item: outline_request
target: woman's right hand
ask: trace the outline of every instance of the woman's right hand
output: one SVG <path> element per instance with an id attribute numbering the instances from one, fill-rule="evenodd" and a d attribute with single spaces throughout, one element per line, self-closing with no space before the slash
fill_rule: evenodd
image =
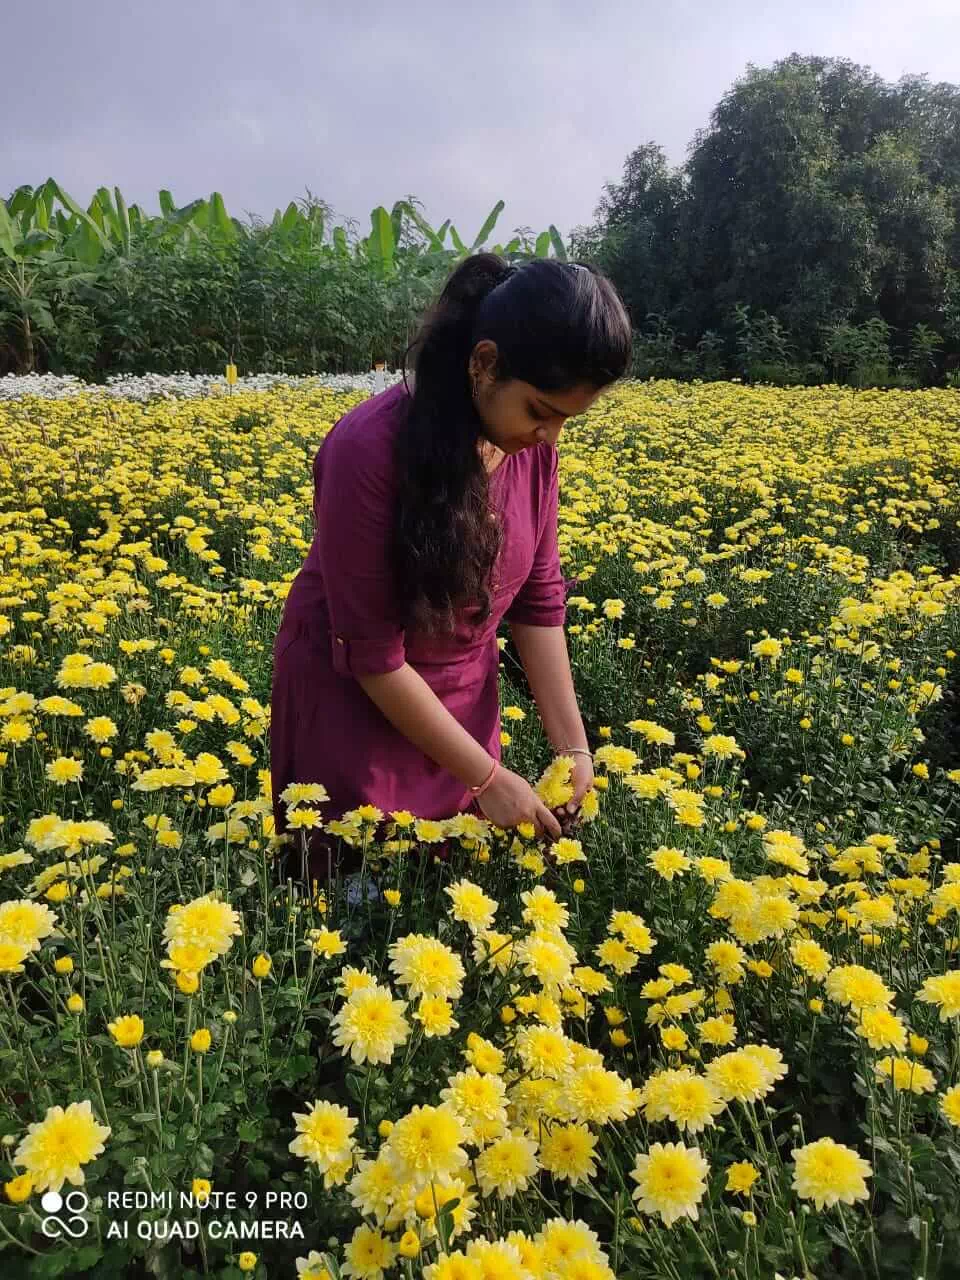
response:
<path id="1" fill-rule="evenodd" d="M 558 839 L 561 834 L 561 827 L 555 815 L 540 799 L 528 781 L 520 775 L 500 765 L 491 784 L 477 799 L 477 803 L 485 817 L 500 828 L 509 829 L 526 822 L 533 824 L 537 838 Z"/>

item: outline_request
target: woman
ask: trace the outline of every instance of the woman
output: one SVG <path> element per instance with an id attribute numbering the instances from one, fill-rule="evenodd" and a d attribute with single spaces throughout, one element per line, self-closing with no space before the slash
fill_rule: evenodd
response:
<path id="1" fill-rule="evenodd" d="M 626 372 L 631 354 L 631 323 L 612 284 L 589 268 L 541 258 L 510 268 L 496 254 L 471 255 L 453 272 L 414 340 L 414 376 L 357 405 L 332 427 L 314 459 L 315 540 L 288 593 L 275 644 L 270 736 L 274 813 L 278 837 L 288 831 L 282 791 L 291 782 L 322 782 L 330 798 L 319 808 L 323 823 L 362 803 L 439 819 L 469 809 L 505 829 L 530 821 L 540 837 L 558 837 L 562 827 L 525 778 L 500 765 L 497 625 L 506 619 L 551 745 L 575 757 L 573 813 L 593 780 L 592 761 L 575 695 L 564 633 L 566 590 L 557 552 L 558 441 L 565 418 L 585 413 L 603 389 Z M 309 835 L 309 875 L 329 880 L 338 841 L 316 830 Z"/>

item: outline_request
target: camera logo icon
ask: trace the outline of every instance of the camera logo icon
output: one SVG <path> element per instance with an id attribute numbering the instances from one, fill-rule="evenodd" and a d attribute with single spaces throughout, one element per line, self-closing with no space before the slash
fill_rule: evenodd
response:
<path id="1" fill-rule="evenodd" d="M 43 1194 L 40 1204 L 45 1216 L 41 1222 L 42 1233 L 49 1239 L 82 1239 L 90 1229 L 90 1222 L 82 1216 L 89 1204 L 89 1198 L 83 1191 L 73 1190 L 64 1196 L 54 1191 L 48 1191 Z"/>

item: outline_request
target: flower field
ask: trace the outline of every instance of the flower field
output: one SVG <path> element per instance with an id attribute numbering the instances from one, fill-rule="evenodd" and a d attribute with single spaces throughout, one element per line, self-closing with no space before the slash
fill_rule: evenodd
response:
<path id="1" fill-rule="evenodd" d="M 569 578 L 567 641 L 597 772 L 578 827 L 550 848 L 466 814 L 444 823 L 367 807 L 330 821 L 322 777 L 283 794 L 295 834 L 319 824 L 358 847 L 385 894 L 350 902 L 341 884 L 310 893 L 282 874 L 268 770 L 271 649 L 285 593 L 311 542 L 311 460 L 327 428 L 364 394 L 308 382 L 190 398 L 21 397 L 0 401 L 0 1267 L 3 1277 L 415 1277 L 431 1280 L 601 1280 L 605 1277 L 947 1277 L 960 1275 L 960 406 L 956 391 L 883 392 L 664 382 L 618 384 L 562 433 L 560 551 Z M 566 800 L 570 758 L 553 760 L 505 627 L 501 648 L 503 758 L 554 805 Z M 453 836 L 448 860 L 431 851 Z"/>

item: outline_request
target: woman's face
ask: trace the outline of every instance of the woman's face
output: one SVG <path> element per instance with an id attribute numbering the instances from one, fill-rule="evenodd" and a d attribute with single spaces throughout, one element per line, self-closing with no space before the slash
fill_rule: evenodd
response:
<path id="1" fill-rule="evenodd" d="M 589 409 L 601 393 L 590 384 L 564 391 L 542 392 L 531 384 L 515 378 L 499 386 L 494 385 L 485 372 L 478 375 L 477 408 L 484 426 L 485 438 L 506 453 L 516 453 L 543 442 L 556 445 L 566 419 L 580 415 Z"/>

